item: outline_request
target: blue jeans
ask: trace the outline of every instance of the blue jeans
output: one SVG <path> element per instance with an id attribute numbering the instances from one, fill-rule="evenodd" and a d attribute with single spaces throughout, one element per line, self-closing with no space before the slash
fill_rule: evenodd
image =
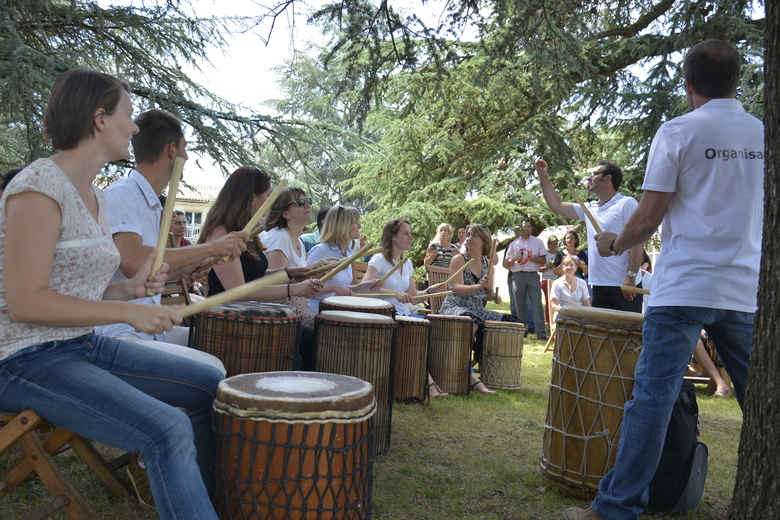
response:
<path id="1" fill-rule="evenodd" d="M 643 330 L 644 347 L 636 365 L 633 398 L 625 406 L 616 465 L 600 482 L 598 494 L 591 507 L 606 520 L 639 519 L 647 504 L 648 488 L 659 462 L 672 409 L 681 387 L 684 374 L 702 328 L 708 332 L 732 381 L 740 406 L 744 405 L 744 394 L 754 326 L 754 313 L 695 307 L 650 307 L 645 315 Z"/>
<path id="2" fill-rule="evenodd" d="M 212 457 L 211 409 L 217 386 L 222 376 L 216 368 L 184 358 L 131 343 L 90 334 L 63 341 L 53 341 L 29 347 L 0 362 L 0 409 L 10 412 L 32 409 L 52 423 L 98 442 L 139 454 L 143 457 L 158 513 L 161 519 L 217 519 L 205 486 Z M 186 414 L 174 407 L 187 408 Z"/>

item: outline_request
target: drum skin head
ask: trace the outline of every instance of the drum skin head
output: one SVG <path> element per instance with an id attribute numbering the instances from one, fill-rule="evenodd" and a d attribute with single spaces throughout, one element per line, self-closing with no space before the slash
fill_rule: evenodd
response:
<path id="1" fill-rule="evenodd" d="M 426 319 L 413 317 L 409 316 L 396 316 L 395 320 L 399 323 L 407 323 L 412 324 L 425 325 L 430 326 L 430 321 Z"/>
<path id="2" fill-rule="evenodd" d="M 294 371 L 283 371 L 239 375 L 220 381 L 217 392 L 216 401 L 234 408 L 250 411 L 274 411 L 290 413 L 328 411 L 350 411 L 359 410 L 371 405 L 374 398 L 373 385 L 358 378 L 336 374 Z"/>
<path id="3" fill-rule="evenodd" d="M 259 318 L 273 319 L 284 318 L 293 318 L 298 315 L 297 311 L 292 307 L 284 305 L 261 302 L 247 301 L 234 301 L 210 308 L 206 314 L 215 315 L 222 315 L 232 317 Z"/>
<path id="4" fill-rule="evenodd" d="M 643 315 L 638 313 L 599 308 L 580 306 L 574 306 L 564 305 L 559 312 L 556 321 L 562 319 L 571 319 L 575 321 L 597 324 L 608 327 L 613 326 L 631 328 L 635 327 L 641 329 L 643 322 Z"/>
<path id="5" fill-rule="evenodd" d="M 468 316 L 443 315 L 440 314 L 429 314 L 425 319 L 432 320 L 441 320 L 462 321 L 466 321 L 471 322 L 472 318 Z"/>
<path id="6" fill-rule="evenodd" d="M 396 322 L 389 316 L 379 314 L 345 311 L 324 311 L 318 314 L 318 320 L 325 320 L 333 322 L 354 323 L 378 324 L 382 325 L 387 324 L 393 324 Z"/>
<path id="7" fill-rule="evenodd" d="M 345 308 L 353 307 L 354 308 L 366 308 L 389 309 L 393 308 L 393 304 L 387 301 L 377 298 L 369 298 L 349 296 L 332 296 L 322 300 L 323 303 Z"/>

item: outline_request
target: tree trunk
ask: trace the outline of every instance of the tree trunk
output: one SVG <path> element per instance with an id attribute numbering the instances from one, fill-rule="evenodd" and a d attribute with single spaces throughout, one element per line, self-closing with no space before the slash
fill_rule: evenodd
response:
<path id="1" fill-rule="evenodd" d="M 739 449 L 739 460 L 733 499 L 729 511 L 728 520 L 741 520 L 759 518 L 780 518 L 780 400 L 780 323 L 780 241 L 777 234 L 780 229 L 780 7 L 776 0 L 766 0 L 765 63 L 765 189 L 763 246 L 754 339 L 748 379 L 743 424 Z"/>

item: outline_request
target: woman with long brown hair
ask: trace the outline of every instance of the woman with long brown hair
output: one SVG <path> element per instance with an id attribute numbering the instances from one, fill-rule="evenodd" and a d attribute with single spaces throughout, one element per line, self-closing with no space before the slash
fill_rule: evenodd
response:
<path id="1" fill-rule="evenodd" d="M 413 238 L 409 222 L 404 219 L 393 219 L 385 225 L 380 241 L 380 246 L 384 249 L 381 254 L 373 255 L 367 268 L 364 278 L 372 280 L 383 277 L 389 272 L 402 260 L 403 254 L 411 248 Z M 388 300 L 395 305 L 397 315 L 405 316 L 422 317 L 412 314 L 406 304 L 413 303 L 412 296 L 436 293 L 444 284 L 437 284 L 429 287 L 423 291 L 417 291 L 413 278 L 413 266 L 410 260 L 406 259 L 403 265 L 385 280 L 378 292 L 387 293 L 395 296 Z M 436 398 L 449 397 L 434 381 L 428 373 L 428 389 L 431 396 Z"/>

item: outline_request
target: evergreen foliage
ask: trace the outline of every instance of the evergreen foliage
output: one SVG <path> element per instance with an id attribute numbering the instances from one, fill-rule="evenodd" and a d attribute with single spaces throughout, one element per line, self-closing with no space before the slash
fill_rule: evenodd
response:
<path id="1" fill-rule="evenodd" d="M 428 27 L 419 16 L 399 14 L 388 1 L 376 5 L 360 0 L 347 0 L 320 9 L 311 19 L 335 32 L 330 52 L 322 55 L 322 70 L 331 69 L 343 84 L 353 83 L 352 90 L 332 91 L 348 103 L 351 125 L 376 144 L 363 150 L 345 167 L 351 174 L 344 197 L 366 201 L 368 230 L 376 234 L 386 219 L 406 215 L 422 238 L 419 252 L 442 220 L 455 225 L 481 221 L 495 230 L 516 226 L 524 215 L 535 218 L 539 229 L 566 221 L 550 213 L 541 201 L 532 162 L 542 156 L 551 164 L 551 179 L 564 199 L 571 200 L 566 185 L 576 181 L 577 173 L 605 157 L 621 164 L 626 175 L 621 191 L 639 198 L 645 160 L 652 137 L 662 123 L 686 111 L 679 64 L 684 50 L 704 38 L 722 38 L 735 42 L 745 57 L 745 72 L 739 95 L 749 111 L 760 117 L 763 111 L 763 65 L 761 41 L 765 21 L 753 12 L 754 4 L 747 2 L 702 1 L 691 3 L 638 0 L 531 0 L 527 2 L 449 2 L 436 27 Z"/>

